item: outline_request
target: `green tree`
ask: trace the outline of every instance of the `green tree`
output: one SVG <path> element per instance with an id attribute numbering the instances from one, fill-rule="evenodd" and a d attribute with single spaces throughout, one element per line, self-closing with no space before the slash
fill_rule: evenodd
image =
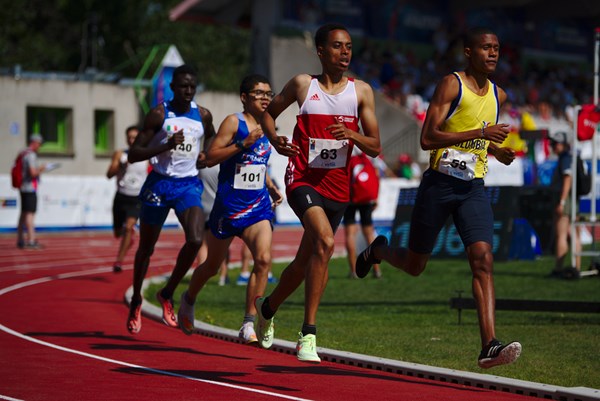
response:
<path id="1" fill-rule="evenodd" d="M 249 72 L 249 52 L 251 35 L 248 30 L 230 26 L 204 25 L 187 22 L 171 22 L 168 17 L 169 11 L 181 0 L 138 0 L 128 1 L 106 0 L 58 0 L 54 1 L 28 0 L 17 2 L 9 0 L 0 0 L 0 58 L 0 68 L 11 68 L 18 64 L 25 70 L 42 72 L 55 71 L 82 73 L 89 69 L 129 77 L 135 77 L 155 46 L 166 49 L 171 43 L 177 47 L 185 61 L 196 66 L 200 73 L 199 80 L 207 89 L 229 91 L 236 90 L 243 75 Z M 154 67 L 147 74 L 154 74 Z M 162 55 L 155 62 L 159 62 Z"/>

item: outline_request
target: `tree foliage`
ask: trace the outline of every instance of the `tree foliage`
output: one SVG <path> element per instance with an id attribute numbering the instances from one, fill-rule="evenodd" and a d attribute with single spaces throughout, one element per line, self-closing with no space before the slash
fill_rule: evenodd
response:
<path id="1" fill-rule="evenodd" d="M 0 54 L 0 68 L 7 69 L 20 65 L 23 70 L 44 72 L 55 71 L 82 73 L 90 70 L 118 74 L 125 77 L 136 77 L 154 47 L 158 46 L 164 52 L 157 55 L 159 59 L 171 43 L 177 47 L 185 62 L 195 65 L 198 69 L 200 82 L 208 89 L 229 91 L 237 88 L 242 77 L 249 69 L 250 31 L 231 26 L 204 25 L 188 22 L 171 22 L 168 17 L 169 11 L 181 0 L 57 0 L 53 1 L 33 0 L 16 1 L 10 0 L 0 0 Z M 151 68 L 144 78 L 150 78 L 155 71 Z"/>

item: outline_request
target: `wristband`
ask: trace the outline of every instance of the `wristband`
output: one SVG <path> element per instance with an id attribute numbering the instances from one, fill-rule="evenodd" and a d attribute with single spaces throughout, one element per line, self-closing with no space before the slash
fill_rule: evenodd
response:
<path id="1" fill-rule="evenodd" d="M 242 150 L 247 150 L 247 149 L 243 144 L 243 140 L 239 140 L 235 142 L 235 146 Z"/>

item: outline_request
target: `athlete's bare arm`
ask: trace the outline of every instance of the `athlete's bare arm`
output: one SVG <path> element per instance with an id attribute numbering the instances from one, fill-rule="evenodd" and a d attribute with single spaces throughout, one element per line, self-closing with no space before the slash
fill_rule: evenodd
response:
<path id="1" fill-rule="evenodd" d="M 293 103 L 297 102 L 299 106 L 304 102 L 306 94 L 311 78 L 309 74 L 299 74 L 291 79 L 284 87 L 280 93 L 273 98 L 268 107 L 262 115 L 261 120 L 261 126 L 265 134 L 277 152 L 285 156 L 290 157 L 297 155 L 300 152 L 298 146 L 289 142 L 286 136 L 277 135 L 275 124 L 276 118 Z"/>
<path id="2" fill-rule="evenodd" d="M 120 162 L 123 151 L 122 150 L 118 150 L 113 153 L 112 159 L 106 174 L 107 178 L 111 178 L 117 174 L 121 168 L 121 162 Z"/>
<path id="3" fill-rule="evenodd" d="M 204 130 L 203 141 L 203 149 L 207 149 L 212 141 L 216 134 L 213 122 L 213 117 L 211 113 L 208 109 L 199 106 L 199 110 L 201 117 Z M 206 155 L 205 151 L 201 151 L 198 155 L 196 166 L 199 169 L 207 167 L 206 159 Z"/>
<path id="4" fill-rule="evenodd" d="M 175 146 L 184 142 L 183 130 L 178 131 L 171 136 L 166 143 L 153 147 L 147 147 L 155 134 L 160 131 L 163 123 L 165 114 L 163 105 L 159 105 L 150 111 L 145 118 L 142 129 L 137 136 L 128 153 L 128 162 L 133 163 L 149 159 L 154 156 L 165 151 L 175 148 Z"/>
<path id="5" fill-rule="evenodd" d="M 445 120 L 450 109 L 452 101 L 458 96 L 459 90 L 459 81 L 454 75 L 450 74 L 443 78 L 436 88 L 432 100 L 428 109 L 421 133 L 421 147 L 425 150 L 437 149 L 458 144 L 468 140 L 482 138 L 489 140 L 493 142 L 502 143 L 510 131 L 510 125 L 506 124 L 498 124 L 485 128 L 484 132 L 480 129 L 461 132 L 445 132 L 440 128 Z"/>

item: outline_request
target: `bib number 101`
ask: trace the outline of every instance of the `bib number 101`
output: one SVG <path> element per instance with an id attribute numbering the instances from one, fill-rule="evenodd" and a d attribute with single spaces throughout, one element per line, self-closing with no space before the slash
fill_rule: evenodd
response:
<path id="1" fill-rule="evenodd" d="M 238 164 L 236 167 L 236 172 L 234 178 L 234 189 L 254 190 L 263 188 L 265 182 L 266 166 L 264 165 L 250 165 Z"/>

